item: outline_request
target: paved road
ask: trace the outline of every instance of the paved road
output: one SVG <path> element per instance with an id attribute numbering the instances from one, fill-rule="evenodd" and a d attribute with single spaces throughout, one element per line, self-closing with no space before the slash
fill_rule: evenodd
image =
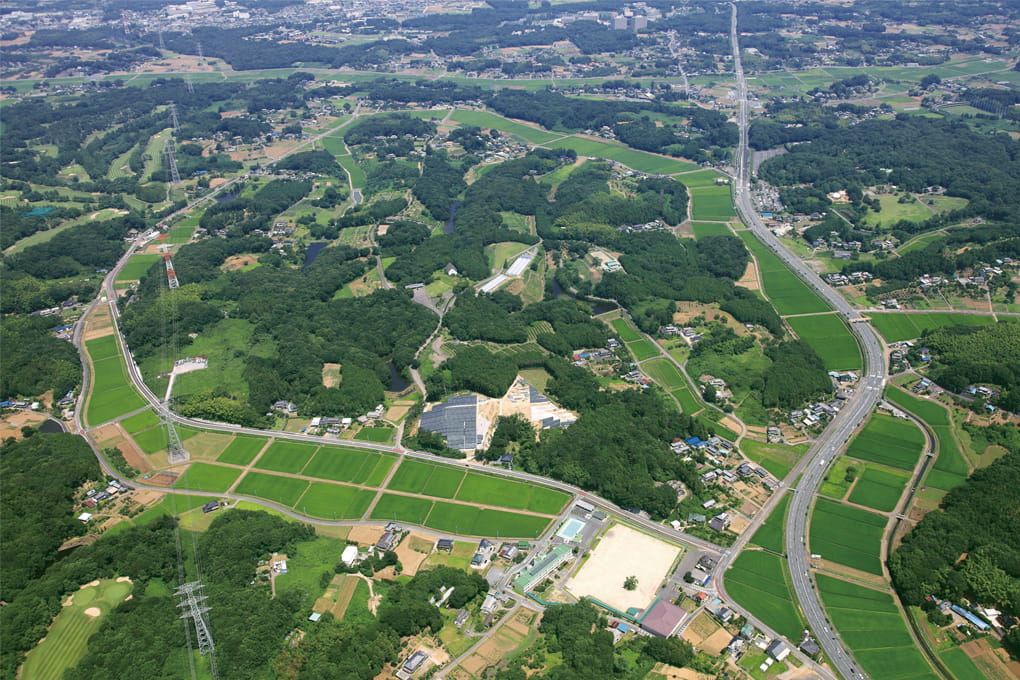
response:
<path id="1" fill-rule="evenodd" d="M 742 66 L 737 28 L 737 4 L 731 4 L 731 39 L 739 102 L 738 120 L 741 141 L 737 150 L 735 192 L 738 211 L 757 237 L 832 307 L 844 316 L 863 350 L 865 370 L 855 393 L 804 457 L 798 467 L 803 473 L 789 507 L 786 525 L 786 553 L 795 594 L 818 641 L 842 677 L 862 680 L 866 677 L 850 651 L 842 644 L 827 618 L 809 572 L 807 536 L 807 522 L 814 498 L 828 467 L 880 400 L 886 377 L 883 348 L 877 335 L 843 296 L 826 284 L 794 254 L 787 250 L 766 227 L 752 205 L 750 189 L 750 152 L 748 144 L 749 108 L 747 85 Z"/>

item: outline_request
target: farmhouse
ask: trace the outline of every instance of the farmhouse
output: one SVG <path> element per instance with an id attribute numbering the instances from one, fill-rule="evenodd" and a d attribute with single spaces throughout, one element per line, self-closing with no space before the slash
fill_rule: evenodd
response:
<path id="1" fill-rule="evenodd" d="M 453 551 L 454 545 L 454 541 L 450 539 L 438 539 L 436 546 L 436 550 L 449 553 Z"/>
<path id="2" fill-rule="evenodd" d="M 774 640 L 765 650 L 767 655 L 779 662 L 783 661 L 790 652 L 790 648 L 781 640 Z"/>

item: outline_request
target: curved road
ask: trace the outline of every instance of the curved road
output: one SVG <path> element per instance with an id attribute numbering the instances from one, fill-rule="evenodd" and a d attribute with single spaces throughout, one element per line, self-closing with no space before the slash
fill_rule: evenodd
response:
<path id="1" fill-rule="evenodd" d="M 863 351 L 865 370 L 855 393 L 804 457 L 798 467 L 803 472 L 790 504 L 785 527 L 787 560 L 796 597 L 816 638 L 843 678 L 862 680 L 866 678 L 849 649 L 844 646 L 828 620 L 809 572 L 807 536 L 807 524 L 814 497 L 829 466 L 880 400 L 886 379 L 886 369 L 882 345 L 875 331 L 839 293 L 830 287 L 798 257 L 786 249 L 766 227 L 752 205 L 750 189 L 750 151 L 748 146 L 749 108 L 747 85 L 741 62 L 737 26 L 737 5 L 731 4 L 731 42 L 739 103 L 738 121 L 740 138 L 736 161 L 737 173 L 735 187 L 736 205 L 742 219 L 760 240 L 823 299 L 847 320 Z"/>

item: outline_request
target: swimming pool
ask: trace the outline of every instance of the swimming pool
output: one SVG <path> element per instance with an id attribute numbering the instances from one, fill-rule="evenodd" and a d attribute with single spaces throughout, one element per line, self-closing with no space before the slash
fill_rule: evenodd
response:
<path id="1" fill-rule="evenodd" d="M 567 541 L 573 541 L 586 525 L 585 521 L 575 518 L 570 518 L 561 526 L 556 535 Z"/>

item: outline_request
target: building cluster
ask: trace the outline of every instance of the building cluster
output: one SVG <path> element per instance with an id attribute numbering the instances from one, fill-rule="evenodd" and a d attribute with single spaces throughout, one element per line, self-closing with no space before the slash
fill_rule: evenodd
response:
<path id="1" fill-rule="evenodd" d="M 119 494 L 127 491 L 127 488 L 121 484 L 118 480 L 114 479 L 108 482 L 106 487 L 99 490 L 91 489 L 86 492 L 86 497 L 83 504 L 86 508 L 93 509 L 115 497 Z"/>
<path id="2" fill-rule="evenodd" d="M 659 328 L 659 334 L 666 337 L 675 337 L 679 336 L 688 342 L 688 344 L 692 345 L 701 340 L 702 336 L 698 333 L 696 329 L 691 327 L 680 327 L 673 325 L 668 325 Z"/>
<path id="3" fill-rule="evenodd" d="M 873 279 L 873 275 L 870 272 L 858 271 L 846 275 L 839 273 L 831 273 L 826 276 L 826 280 L 830 285 L 839 286 L 851 285 L 865 283 Z"/>

